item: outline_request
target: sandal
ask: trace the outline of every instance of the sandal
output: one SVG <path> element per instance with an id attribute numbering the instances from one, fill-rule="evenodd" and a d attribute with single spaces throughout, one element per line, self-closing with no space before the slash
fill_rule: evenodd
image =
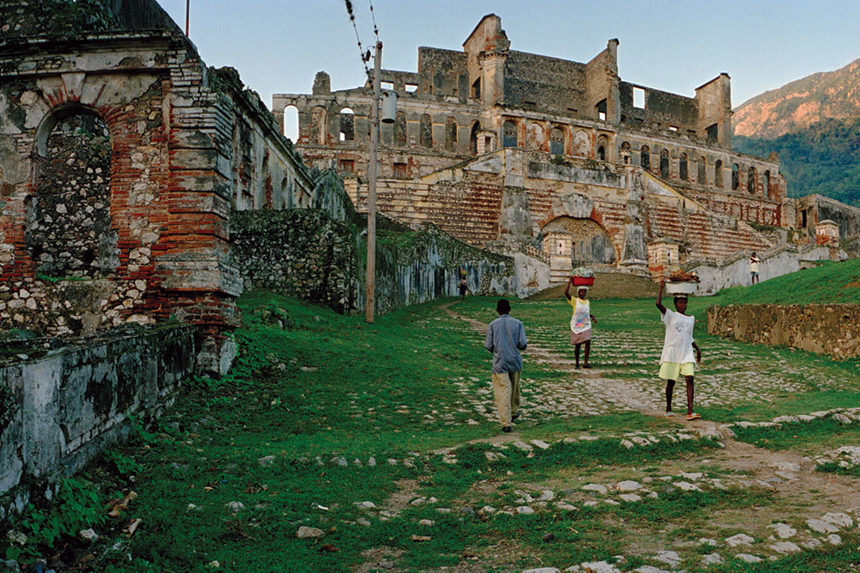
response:
<path id="1" fill-rule="evenodd" d="M 700 419 L 700 415 L 699 414 L 694 412 L 686 415 L 686 420 L 690 421 L 693 420 Z"/>

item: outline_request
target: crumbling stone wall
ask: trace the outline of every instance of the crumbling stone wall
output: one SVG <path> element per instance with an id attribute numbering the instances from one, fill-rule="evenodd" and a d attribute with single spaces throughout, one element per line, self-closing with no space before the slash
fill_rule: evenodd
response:
<path id="1" fill-rule="evenodd" d="M 173 391 L 195 371 L 194 333 L 191 327 L 173 324 L 151 327 L 124 327 L 99 336 L 73 340 L 57 349 L 49 338 L 16 341 L 5 336 L 0 357 L 0 387 L 11 391 L 13 403 L 1 405 L 9 411 L 0 412 L 0 419 L 10 421 L 0 427 L 0 511 L 0 520 L 13 508 L 20 512 L 29 499 L 31 489 L 18 485 L 33 480 L 42 481 L 73 473 L 129 431 L 129 415 L 133 414 L 141 419 L 156 415 L 170 403 Z"/>
<path id="2" fill-rule="evenodd" d="M 232 252 L 244 280 L 245 290 L 264 289 L 317 302 L 341 312 L 348 312 L 356 308 L 356 276 L 357 260 L 353 236 L 355 231 L 346 223 L 332 219 L 324 211 L 312 209 L 294 209 L 281 211 L 256 211 L 234 212 L 231 217 L 230 229 L 233 242 Z"/>
<path id="3" fill-rule="evenodd" d="M 788 346 L 820 354 L 827 354 L 838 360 L 860 357 L 860 305 L 835 304 L 831 305 L 748 305 L 712 306 L 707 309 L 708 333 L 761 344 Z"/>

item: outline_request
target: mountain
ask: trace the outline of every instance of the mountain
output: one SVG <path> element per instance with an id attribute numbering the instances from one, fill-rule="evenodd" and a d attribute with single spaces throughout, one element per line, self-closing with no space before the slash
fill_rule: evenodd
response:
<path id="1" fill-rule="evenodd" d="M 779 156 L 781 166 L 780 170 L 787 182 L 789 196 L 795 197 L 818 193 L 860 208 L 860 116 L 849 120 L 828 119 L 772 139 L 737 136 L 733 138 L 733 148 L 740 152 L 765 158 L 775 151 Z"/>
<path id="2" fill-rule="evenodd" d="M 747 101 L 736 108 L 733 115 L 734 135 L 739 136 L 761 138 L 773 138 L 808 127 L 826 119 L 837 119 L 846 120 L 860 117 L 860 58 L 835 71 L 817 73 L 795 81 L 776 89 L 765 92 Z"/>

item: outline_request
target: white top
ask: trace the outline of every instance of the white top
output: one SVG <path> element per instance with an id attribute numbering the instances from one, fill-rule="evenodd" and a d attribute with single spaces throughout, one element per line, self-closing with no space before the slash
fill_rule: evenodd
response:
<path id="1" fill-rule="evenodd" d="M 681 364 L 689 362 L 695 363 L 695 356 L 693 346 L 693 333 L 695 317 L 690 315 L 686 315 L 667 309 L 662 316 L 662 320 L 666 328 L 663 348 L 660 363 L 669 362 Z"/>
<path id="2" fill-rule="evenodd" d="M 573 312 L 570 324 L 571 329 L 574 334 L 579 334 L 588 330 L 592 327 L 590 319 L 590 301 L 582 299 L 578 297 L 574 297 L 569 300 L 569 304 L 573 307 Z"/>

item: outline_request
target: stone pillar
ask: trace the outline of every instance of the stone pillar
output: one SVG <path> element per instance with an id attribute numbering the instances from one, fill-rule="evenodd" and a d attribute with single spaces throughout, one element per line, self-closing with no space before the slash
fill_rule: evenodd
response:
<path id="1" fill-rule="evenodd" d="M 646 251 L 645 232 L 642 225 L 641 200 L 645 193 L 644 186 L 642 179 L 641 169 L 631 166 L 626 166 L 625 181 L 628 192 L 628 198 L 626 208 L 623 243 L 619 265 L 632 274 L 643 275 L 647 274 L 649 257 Z"/>
<path id="2" fill-rule="evenodd" d="M 670 274 L 680 268 L 679 263 L 679 251 L 678 244 L 674 241 L 667 239 L 658 239 L 648 244 L 648 270 L 652 280 L 658 281 L 665 278 Z"/>

